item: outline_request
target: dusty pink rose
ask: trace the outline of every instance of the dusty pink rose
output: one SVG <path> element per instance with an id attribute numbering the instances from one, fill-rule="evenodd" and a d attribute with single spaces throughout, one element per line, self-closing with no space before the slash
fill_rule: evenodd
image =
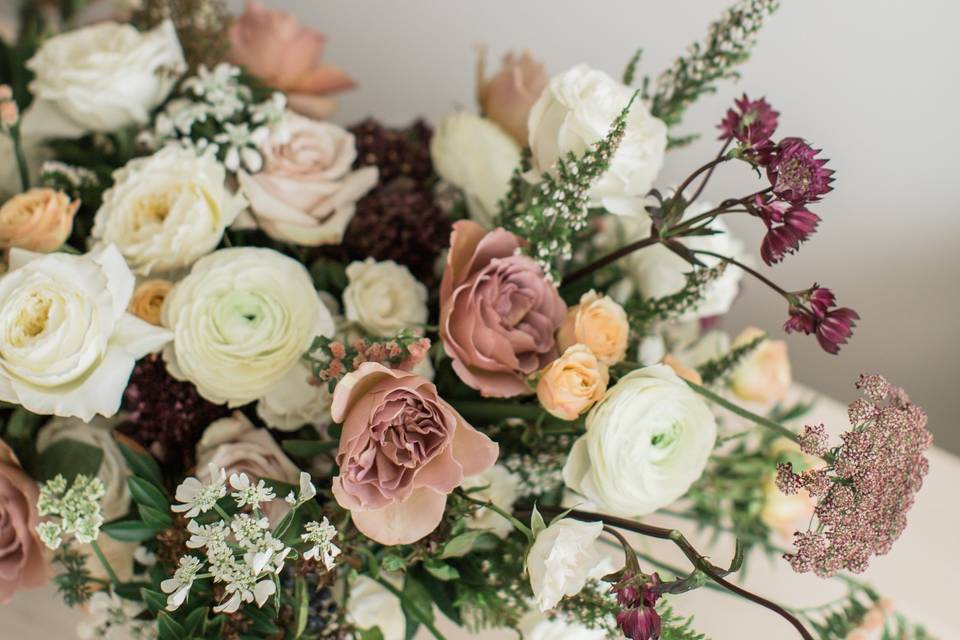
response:
<path id="1" fill-rule="evenodd" d="M 353 79 L 334 66 L 320 62 L 327 41 L 324 35 L 298 22 L 295 16 L 283 11 L 268 9 L 255 0 L 248 0 L 245 12 L 232 23 L 229 30 L 230 47 L 229 60 L 244 67 L 268 85 L 287 94 L 289 106 L 297 112 L 316 118 L 327 117 L 335 108 L 335 101 L 325 95 L 348 89 L 354 85 Z"/>
<path id="2" fill-rule="evenodd" d="M 441 521 L 448 493 L 460 485 L 465 477 L 485 471 L 496 462 L 498 446 L 470 425 L 448 404 L 439 397 L 436 387 L 422 376 L 367 362 L 343 378 L 335 388 L 332 405 L 332 419 L 343 425 L 337 457 L 340 474 L 333 479 L 333 492 L 338 504 L 351 511 L 354 524 L 368 537 L 385 545 L 409 544 L 431 533 Z"/>
<path id="3" fill-rule="evenodd" d="M 440 333 L 446 352 L 452 358 L 454 370 L 465 383 L 488 397 L 507 397 L 533 393 L 526 381 L 527 376 L 540 370 L 559 355 L 554 336 L 566 316 L 566 306 L 554 285 L 547 281 L 541 268 L 530 257 L 516 253 L 520 243 L 517 237 L 503 228 L 487 232 L 479 224 L 464 220 L 454 224 L 449 252 L 440 290 Z"/>
<path id="4" fill-rule="evenodd" d="M 477 97 L 481 110 L 486 117 L 497 124 L 513 137 L 521 147 L 528 143 L 528 117 L 532 107 L 546 86 L 550 79 L 543 64 L 533 58 L 530 52 L 526 50 L 518 56 L 515 52 L 507 52 L 497 73 L 488 78 L 485 72 L 485 58 L 482 51 L 478 60 L 477 77 Z"/>
<path id="5" fill-rule="evenodd" d="M 42 586 L 52 574 L 44 552 L 44 547 L 35 530 L 39 521 L 36 506 L 39 493 L 36 482 L 24 472 L 10 447 L 0 440 L 0 604 L 8 603 L 18 589 Z"/>

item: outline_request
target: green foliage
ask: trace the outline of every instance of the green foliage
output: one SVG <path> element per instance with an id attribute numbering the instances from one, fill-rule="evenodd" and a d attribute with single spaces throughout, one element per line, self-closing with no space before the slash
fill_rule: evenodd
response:
<path id="1" fill-rule="evenodd" d="M 54 566 L 62 567 L 62 571 L 55 575 L 54 582 L 59 593 L 67 605 L 72 607 L 86 603 L 92 594 L 91 583 L 91 576 L 86 567 L 87 557 L 67 543 L 56 551 L 53 560 Z"/>
<path id="2" fill-rule="evenodd" d="M 721 263 L 713 267 L 695 269 L 687 274 L 685 286 L 677 292 L 658 298 L 645 298 L 639 295 L 632 296 L 625 306 L 632 329 L 641 335 L 648 335 L 654 323 L 674 318 L 697 307 L 702 300 L 707 286 L 716 280 L 723 274 L 726 264 Z"/>
<path id="3" fill-rule="evenodd" d="M 642 57 L 643 52 L 643 48 L 638 48 L 626 66 L 622 78 L 623 85 L 632 85 L 634 80 L 638 65 Z"/>
<path id="4" fill-rule="evenodd" d="M 528 609 L 528 603 L 532 597 L 529 581 L 523 573 L 527 542 L 525 537 L 513 532 L 495 548 L 477 553 L 472 553 L 460 559 L 455 563 L 461 578 L 453 582 L 444 584 L 452 585 L 453 604 L 459 611 L 464 626 L 473 631 L 489 628 L 515 628 L 521 618 Z"/>
<path id="5" fill-rule="evenodd" d="M 616 626 L 616 615 L 621 609 L 614 595 L 610 592 L 608 584 L 595 580 L 590 580 L 578 594 L 561 600 L 557 608 L 567 620 L 581 624 L 587 628 L 603 630 L 611 637 L 621 637 Z"/>
<path id="6" fill-rule="evenodd" d="M 909 621 L 901 613 L 886 610 L 888 606 L 877 592 L 867 585 L 847 579 L 848 593 L 844 597 L 820 606 L 800 610 L 796 612 L 815 632 L 820 640 L 846 640 L 864 621 L 866 616 L 872 612 L 883 616 L 883 630 L 879 640 L 935 640 L 933 636 L 923 627 Z"/>
<path id="7" fill-rule="evenodd" d="M 746 343 L 732 348 L 728 353 L 708 361 L 697 368 L 698 372 L 702 378 L 703 385 L 708 386 L 717 382 L 734 371 L 738 365 L 766 339 L 766 335 L 761 335 Z"/>
<path id="8" fill-rule="evenodd" d="M 48 481 L 60 473 L 71 483 L 77 475 L 96 476 L 102 463 L 103 451 L 98 447 L 72 439 L 66 438 L 52 443 L 39 454 L 36 462 L 34 476 L 41 482 Z"/>
<path id="9" fill-rule="evenodd" d="M 134 476 L 138 477 L 151 483 L 158 489 L 164 487 L 162 473 L 158 464 L 154 458 L 147 453 L 136 451 L 127 445 L 122 443 L 118 443 L 121 453 Z"/>
<path id="10" fill-rule="evenodd" d="M 661 618 L 661 631 L 660 640 L 709 640 L 706 636 L 698 632 L 692 627 L 693 617 L 683 617 L 676 614 L 665 599 L 661 599 L 657 608 Z"/>

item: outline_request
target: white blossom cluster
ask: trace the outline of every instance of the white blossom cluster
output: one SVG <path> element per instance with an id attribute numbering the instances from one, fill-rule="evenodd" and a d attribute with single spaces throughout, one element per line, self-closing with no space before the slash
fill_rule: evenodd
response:
<path id="1" fill-rule="evenodd" d="M 156 620 L 141 620 L 136 618 L 147 609 L 143 603 L 121 598 L 112 592 L 98 591 L 91 596 L 88 606 L 89 616 L 77 625 L 77 635 L 82 640 L 115 640 L 121 638 L 131 640 L 154 640 L 159 636 Z"/>
<path id="2" fill-rule="evenodd" d="M 279 575 L 288 559 L 296 556 L 298 552 L 281 540 L 292 519 L 292 512 L 273 529 L 268 518 L 261 512 L 261 506 L 277 498 L 274 492 L 262 479 L 255 483 L 244 473 L 232 473 L 228 482 L 224 471 L 211 465 L 209 484 L 190 476 L 177 488 L 176 497 L 180 503 L 170 507 L 176 512 L 184 513 L 189 520 L 186 528 L 191 535 L 185 546 L 198 551 L 198 555 L 185 555 L 179 559 L 179 565 L 173 576 L 161 582 L 161 590 L 167 594 L 167 610 L 175 610 L 185 602 L 196 579 L 210 578 L 225 585 L 223 602 L 213 608 L 215 612 L 235 613 L 243 603 L 255 602 L 261 608 L 269 597 L 278 591 Z M 308 522 L 300 538 L 309 546 L 303 558 L 320 560 L 329 570 L 340 551 L 334 542 L 338 532 L 324 517 L 322 523 Z M 299 494 L 290 493 L 286 499 L 293 511 L 313 498 L 317 493 L 308 473 L 300 474 Z M 230 517 L 216 502 L 228 493 L 228 483 L 231 490 L 229 494 L 241 510 Z M 220 518 L 202 523 L 199 517 L 212 511 Z"/>
<path id="3" fill-rule="evenodd" d="M 101 510 L 100 502 L 105 494 L 105 486 L 99 478 L 78 474 L 69 489 L 67 481 L 63 475 L 59 474 L 41 487 L 37 507 L 40 516 L 58 516 L 60 521 L 48 520 L 37 525 L 37 531 L 41 539 L 48 548 L 57 550 L 65 536 L 72 534 L 77 541 L 85 544 L 94 542 L 98 536 L 104 520 Z"/>
<path id="4" fill-rule="evenodd" d="M 41 179 L 46 183 L 55 178 L 59 178 L 65 181 L 73 188 L 91 188 L 99 185 L 99 180 L 96 174 L 92 171 L 84 167 L 71 165 L 58 161 L 47 161 L 42 164 L 40 171 Z"/>
<path id="5" fill-rule="evenodd" d="M 212 70 L 200 65 L 196 75 L 184 81 L 181 96 L 170 101 L 154 121 L 153 130 L 144 131 L 140 138 L 141 142 L 154 149 L 170 143 L 177 143 L 201 153 L 211 149 L 228 170 L 235 173 L 242 168 L 251 173 L 258 173 L 263 167 L 263 157 L 258 148 L 270 136 L 270 127 L 281 119 L 286 109 L 286 97 L 277 91 L 266 101 L 254 104 L 251 89 L 239 82 L 240 68 L 226 63 L 220 63 Z"/>

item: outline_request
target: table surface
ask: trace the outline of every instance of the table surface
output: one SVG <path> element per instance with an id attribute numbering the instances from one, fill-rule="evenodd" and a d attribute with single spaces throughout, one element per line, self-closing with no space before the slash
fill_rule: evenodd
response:
<path id="1" fill-rule="evenodd" d="M 960 511 L 958 501 L 960 486 L 960 459 L 940 450 L 930 451 L 930 472 L 911 512 L 907 529 L 890 554 L 873 560 L 864 578 L 893 602 L 896 608 L 914 621 L 923 623 L 936 637 L 946 640 L 960 637 L 960 622 L 954 610 L 956 593 L 960 592 L 960 566 L 956 546 L 960 539 Z M 707 589 L 701 589 L 670 600 L 679 613 L 696 615 L 695 627 L 713 640 L 792 638 L 796 635 L 778 616 L 749 602 Z M 50 587 L 19 593 L 10 605 L 0 608 L 0 638 L 23 640 L 65 640 L 75 637 L 75 626 L 83 613 L 64 606 Z M 747 576 L 738 576 L 737 582 L 772 599 L 797 606 L 818 605 L 842 594 L 844 588 L 835 581 L 825 581 L 811 575 L 796 575 L 782 559 L 767 560 L 760 551 L 750 559 Z M 805 419 L 809 422 L 823 422 L 838 429 L 846 423 L 845 408 L 834 402 L 821 399 Z M 439 626 L 449 640 L 472 638 L 495 640 L 518 637 L 515 632 L 505 630 L 486 632 L 475 636 L 457 628 L 444 619 Z M 640 542 L 674 564 L 683 567 L 683 558 L 669 544 Z M 721 540 L 711 549 L 719 565 L 731 556 L 733 545 L 731 539 Z M 653 516 L 649 521 L 689 530 L 691 524 Z M 687 535 L 697 545 L 698 535 Z"/>

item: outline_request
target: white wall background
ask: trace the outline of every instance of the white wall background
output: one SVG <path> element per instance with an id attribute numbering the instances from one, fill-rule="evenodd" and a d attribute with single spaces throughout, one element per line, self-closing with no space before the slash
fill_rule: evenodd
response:
<path id="1" fill-rule="evenodd" d="M 716 151 L 712 129 L 736 94 L 765 95 L 781 113 L 781 133 L 804 136 L 825 150 L 836 173 L 835 189 L 815 210 L 823 219 L 820 231 L 796 254 L 772 271 L 776 280 L 795 290 L 817 281 L 834 289 L 842 304 L 855 308 L 863 318 L 852 342 L 836 357 L 823 353 L 809 336 L 789 337 L 796 378 L 843 401 L 853 398 L 853 382 L 860 371 L 883 373 L 929 410 L 937 443 L 960 453 L 960 430 L 954 426 L 960 338 L 954 320 L 960 313 L 957 257 L 960 252 L 960 83 L 959 4 L 945 0 L 786 0 L 767 24 L 739 85 L 727 84 L 692 108 L 682 130 L 705 133 L 695 146 L 669 154 L 660 183 L 673 184 Z M 343 98 L 336 120 L 349 123 L 368 115 L 399 125 L 421 114 L 434 120 L 459 107 L 473 108 L 473 43 L 486 42 L 495 61 L 506 48 L 530 48 L 554 73 L 583 62 L 618 75 L 638 45 L 646 50 L 641 71 L 655 75 L 691 42 L 700 38 L 731 0 L 644 1 L 492 0 L 468 3 L 445 0 L 322 2 L 314 0 L 267 0 L 268 5 L 285 8 L 330 36 L 328 58 L 355 76 L 360 86 Z M 750 322 L 777 334 L 787 312 L 783 301 L 750 282 L 724 325 L 734 333 Z M 730 167 L 719 173 L 709 189 L 715 198 L 744 193 L 756 183 L 745 167 Z M 745 219 L 735 229 L 758 251 L 762 225 Z"/>

